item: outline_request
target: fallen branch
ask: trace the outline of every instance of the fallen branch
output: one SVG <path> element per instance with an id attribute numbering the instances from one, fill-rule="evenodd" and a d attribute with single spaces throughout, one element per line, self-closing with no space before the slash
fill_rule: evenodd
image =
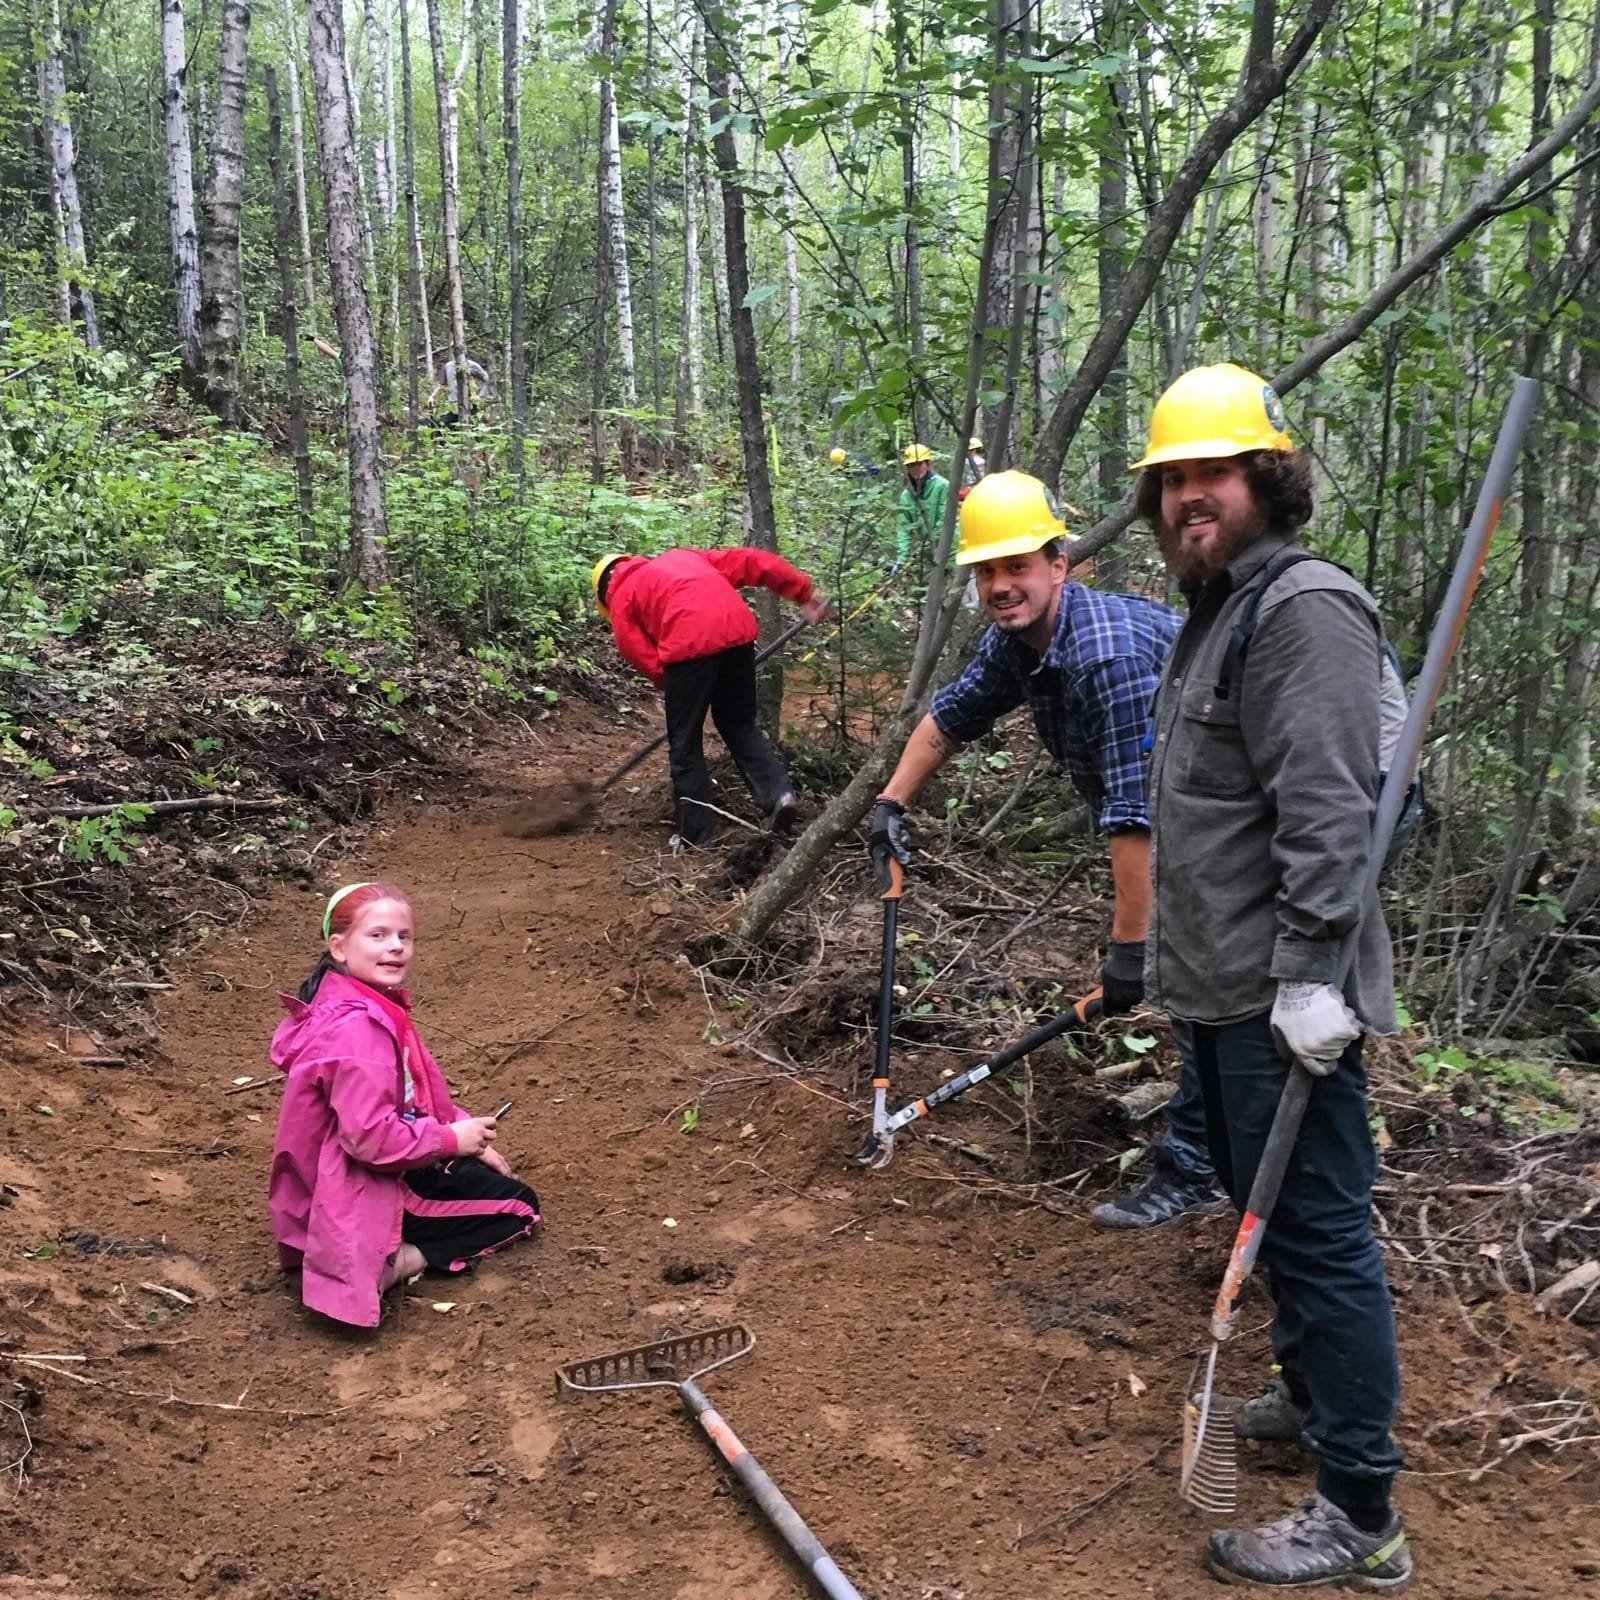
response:
<path id="1" fill-rule="evenodd" d="M 1109 1484 L 1106 1489 L 1074 1509 L 1019 1535 L 1010 1545 L 1010 1550 L 1015 1551 L 1053 1529 L 1063 1534 L 1079 1524 L 1123 1489 L 1140 1473 L 1154 1464 L 1169 1447 L 1170 1441 L 1164 1441 L 1140 1461 Z"/>
<path id="2" fill-rule="evenodd" d="M 0 1350 L 0 1360 L 49 1372 L 86 1386 L 97 1388 L 121 1397 L 152 1400 L 160 1404 L 273 1417 L 290 1420 L 324 1418 L 342 1414 L 347 1408 L 342 1407 L 325 1410 L 301 1410 L 245 1405 L 240 1402 L 216 1402 L 186 1398 L 168 1389 L 166 1393 L 129 1388 L 91 1377 L 54 1364 L 66 1357 L 45 1358 Z"/>
<path id="3" fill-rule="evenodd" d="M 73 806 L 45 806 L 20 808 L 17 815 L 31 819 L 54 817 L 72 819 L 122 814 L 128 806 L 136 806 L 148 815 L 168 815 L 198 811 L 219 810 L 258 812 L 276 809 L 286 804 L 283 797 L 248 798 L 219 795 L 209 795 L 190 798 L 77 805 Z"/>

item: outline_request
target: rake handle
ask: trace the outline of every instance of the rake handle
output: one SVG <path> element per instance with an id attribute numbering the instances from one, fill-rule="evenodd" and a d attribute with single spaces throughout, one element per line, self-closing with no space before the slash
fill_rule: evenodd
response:
<path id="1" fill-rule="evenodd" d="M 728 1467 L 830 1600 L 862 1600 L 857 1590 L 846 1578 L 781 1491 L 693 1381 L 686 1380 L 677 1386 L 681 1400 L 727 1463 Z"/>

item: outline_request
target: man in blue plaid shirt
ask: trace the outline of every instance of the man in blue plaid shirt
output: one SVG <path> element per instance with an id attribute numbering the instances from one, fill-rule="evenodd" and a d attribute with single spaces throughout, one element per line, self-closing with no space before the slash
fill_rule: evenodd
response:
<path id="1" fill-rule="evenodd" d="M 1171 607 L 1139 597 L 1091 590 L 1069 581 L 1064 528 L 1041 481 L 1019 471 L 988 475 L 972 488 L 962 506 L 957 565 L 973 568 L 979 600 L 993 622 L 961 676 L 935 693 L 928 713 L 914 730 L 873 812 L 871 851 L 883 874 L 889 854 L 908 860 L 903 818 L 926 782 L 959 747 L 986 734 L 1001 717 L 1027 702 L 1042 742 L 1062 765 L 1108 838 L 1114 893 L 1111 938 L 1101 977 L 1103 1013 L 1129 1012 L 1143 1000 L 1144 945 L 1151 902 L 1150 831 L 1145 778 L 1150 709 L 1165 659 L 1183 620 Z M 1156 1169 L 1134 1194 L 1096 1209 L 1096 1220 L 1111 1227 L 1145 1227 L 1216 1208 L 1221 1202 L 1206 1148 L 1203 1110 L 1192 1072 L 1185 1071 L 1168 1113 L 1168 1136 L 1156 1152 Z"/>

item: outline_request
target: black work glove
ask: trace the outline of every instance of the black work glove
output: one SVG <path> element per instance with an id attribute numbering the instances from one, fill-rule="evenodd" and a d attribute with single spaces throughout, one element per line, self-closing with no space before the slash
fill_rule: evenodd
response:
<path id="1" fill-rule="evenodd" d="M 893 887 L 889 864 L 891 858 L 899 861 L 903 867 L 911 860 L 904 824 L 905 808 L 899 801 L 880 796 L 873 809 L 869 839 L 869 856 L 880 886 L 886 890 Z"/>
<path id="2" fill-rule="evenodd" d="M 1144 999 L 1144 975 L 1145 941 L 1120 941 L 1113 939 L 1102 970 L 1101 986 L 1103 994 L 1102 1013 L 1108 1016 L 1126 1013 L 1137 1007 Z"/>

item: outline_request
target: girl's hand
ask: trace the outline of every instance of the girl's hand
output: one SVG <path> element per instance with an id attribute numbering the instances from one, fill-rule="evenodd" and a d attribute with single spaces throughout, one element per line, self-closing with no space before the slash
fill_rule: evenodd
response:
<path id="1" fill-rule="evenodd" d="M 480 1157 L 483 1163 L 499 1174 L 508 1177 L 512 1176 L 506 1159 L 496 1150 L 491 1146 L 486 1148 L 481 1152 Z"/>
<path id="2" fill-rule="evenodd" d="M 456 1138 L 458 1156 L 483 1156 L 489 1151 L 495 1136 L 496 1123 L 492 1117 L 467 1117 L 449 1125 Z"/>

